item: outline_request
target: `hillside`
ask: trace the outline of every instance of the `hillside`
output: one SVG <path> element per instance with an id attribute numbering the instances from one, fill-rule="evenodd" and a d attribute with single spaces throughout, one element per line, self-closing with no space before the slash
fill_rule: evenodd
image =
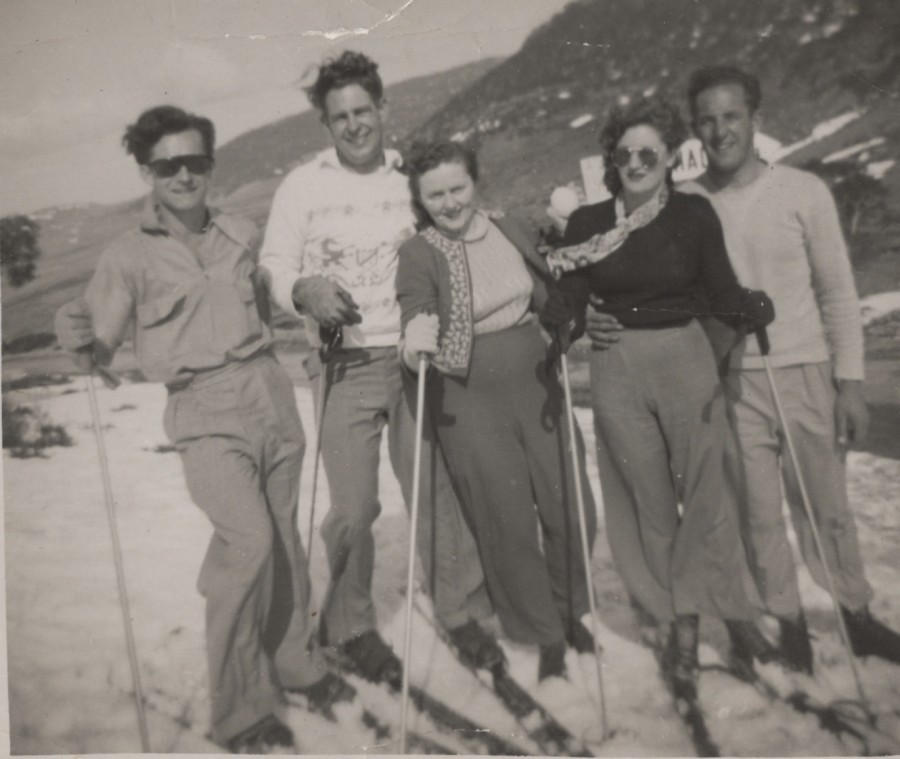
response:
<path id="1" fill-rule="evenodd" d="M 319 119 L 318 113 L 311 109 L 251 131 L 234 139 L 219 149 L 216 158 L 215 188 L 218 193 L 228 194 L 250 182 L 277 177 L 329 144 L 329 138 Z M 388 139 L 394 144 L 440 109 L 451 98 L 459 94 L 499 62 L 497 59 L 487 59 L 436 74 L 410 79 L 386 88 L 385 95 L 389 108 Z M 299 96 L 306 102 L 306 95 L 300 92 Z"/>
<path id="2" fill-rule="evenodd" d="M 783 160 L 798 166 L 848 153 L 845 172 L 875 171 L 886 193 L 883 206 L 887 212 L 869 221 L 879 234 L 862 233 L 854 242 L 860 247 L 859 262 L 878 267 L 878 278 L 863 277 L 863 289 L 870 292 L 882 275 L 884 253 L 895 260 L 900 251 L 900 231 L 883 227 L 897 223 L 896 210 L 900 205 L 900 7 L 894 0 L 701 0 L 578 0 L 532 34 L 519 52 L 488 72 L 480 81 L 448 102 L 414 135 L 463 137 L 477 145 L 483 168 L 485 193 L 491 202 L 540 218 L 553 187 L 579 179 L 579 159 L 598 152 L 597 139 L 604 116 L 614 104 L 641 93 L 660 92 L 681 103 L 691 70 L 706 63 L 732 62 L 757 72 L 763 82 L 764 131 L 785 145 L 805 143 Z M 819 124 L 852 113 L 832 135 L 820 135 Z M 887 287 L 898 285 L 896 273 Z M 832 185 L 842 177 L 829 176 Z"/>
<path id="3" fill-rule="evenodd" d="M 109 206 L 90 204 L 47 209 L 31 216 L 40 224 L 40 246 L 43 254 L 38 263 L 37 279 L 16 290 L 2 282 L 2 329 L 4 352 L 15 352 L 52 343 L 52 319 L 56 309 L 82 291 L 101 251 L 109 242 L 136 222 L 143 201 L 138 200 Z M 245 133 L 218 149 L 211 201 L 224 209 L 240 212 L 263 224 L 266 218 L 271 197 L 285 172 L 328 144 L 327 135 L 314 111 L 307 111 Z M 450 98 L 470 85 L 497 63 L 497 59 L 487 59 L 435 74 L 411 79 L 386 87 L 385 96 L 390 106 L 388 138 L 396 143 L 425 121 Z"/>
<path id="4" fill-rule="evenodd" d="M 641 92 L 662 91 L 683 102 L 686 79 L 693 68 L 707 62 L 733 61 L 759 72 L 764 86 L 764 131 L 788 147 L 787 163 L 808 167 L 813 162 L 840 195 L 859 182 L 869 193 L 849 240 L 861 295 L 900 288 L 900 6 L 894 0 L 609 0 L 577 0 L 531 35 L 518 53 L 503 61 L 487 60 L 388 87 L 389 141 L 402 147 L 415 137 L 444 135 L 468 138 L 478 146 L 482 169 L 481 191 L 489 203 L 545 223 L 544 209 L 553 187 L 580 180 L 579 159 L 597 152 L 597 135 L 604 115 L 613 104 Z M 81 289 L 102 247 L 135 219 L 135 203 L 112 207 L 92 206 L 49 211 L 41 215 L 43 257 L 36 281 L 19 290 L 3 287 L 3 350 L 23 348 L 10 342 L 24 336 L 49 333 L 54 309 Z M 212 202 L 264 223 L 272 196 L 285 171 L 328 143 L 315 112 L 308 111 L 246 133 L 219 149 Z"/>

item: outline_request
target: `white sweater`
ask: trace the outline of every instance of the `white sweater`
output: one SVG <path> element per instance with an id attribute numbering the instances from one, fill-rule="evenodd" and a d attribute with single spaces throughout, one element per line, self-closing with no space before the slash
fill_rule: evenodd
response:
<path id="1" fill-rule="evenodd" d="M 399 245 L 414 234 L 414 221 L 406 177 L 399 172 L 400 156 L 395 150 L 385 150 L 385 165 L 371 174 L 359 174 L 341 166 L 335 148 L 330 148 L 288 174 L 274 196 L 260 257 L 260 264 L 271 273 L 273 298 L 278 305 L 289 313 L 296 313 L 292 299 L 293 286 L 299 278 L 321 275 L 339 284 L 349 292 L 360 309 L 362 323 L 344 328 L 344 347 L 380 347 L 397 345 L 400 331 L 400 313 L 394 285 Z M 307 316 L 307 330 L 311 344 L 318 345 L 318 325 Z"/>
<path id="2" fill-rule="evenodd" d="M 723 225 L 728 254 L 739 281 L 746 287 L 764 290 L 773 300 L 777 318 L 767 331 L 771 342 L 770 362 L 775 367 L 832 361 L 837 379 L 863 379 L 864 345 L 859 304 L 849 259 L 833 197 L 824 182 L 811 173 L 780 165 L 769 165 L 760 177 L 744 187 L 715 190 L 705 175 L 678 187 L 681 191 L 701 193 L 711 201 Z M 756 340 L 749 338 L 732 356 L 732 368 L 759 369 L 764 367 Z"/>

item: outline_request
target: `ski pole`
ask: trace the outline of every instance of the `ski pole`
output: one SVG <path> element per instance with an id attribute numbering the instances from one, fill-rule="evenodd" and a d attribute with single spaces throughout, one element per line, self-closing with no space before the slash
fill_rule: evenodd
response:
<path id="1" fill-rule="evenodd" d="M 316 425 L 311 490 L 311 502 L 309 520 L 308 542 L 306 552 L 308 565 L 311 565 L 311 560 L 313 543 L 314 523 L 319 463 L 321 451 L 322 430 L 328 382 L 329 363 L 333 352 L 339 348 L 343 338 L 341 326 L 331 329 L 320 327 L 320 338 L 322 342 L 319 352 L 321 368 L 316 411 Z"/>
<path id="2" fill-rule="evenodd" d="M 418 364 L 416 419 L 412 492 L 412 501 L 410 511 L 410 534 L 409 541 L 404 646 L 402 681 L 401 733 L 400 754 L 406 754 L 409 695 L 409 675 L 411 647 L 413 591 L 419 499 L 424 412 L 425 382 L 428 365 L 428 357 L 424 354 L 420 354 Z"/>
<path id="3" fill-rule="evenodd" d="M 602 652 L 598 642 L 598 635 L 594 589 L 590 568 L 590 552 L 587 535 L 587 526 L 575 427 L 575 422 L 567 359 L 568 339 L 568 326 L 564 325 L 556 331 L 558 342 L 566 409 L 566 417 L 569 435 L 575 491 L 578 511 L 582 553 L 586 577 L 592 632 L 594 642 L 596 671 L 598 686 L 601 727 L 601 741 L 606 741 L 608 734 L 606 703 L 603 681 L 601 660 Z"/>
<path id="4" fill-rule="evenodd" d="M 756 334 L 776 412 L 780 423 L 796 477 L 805 513 L 808 520 L 816 549 L 820 558 L 831 598 L 840 636 L 847 653 L 849 662 L 861 703 L 870 719 L 872 715 L 864 690 L 841 611 L 833 579 L 823 547 L 820 535 L 790 431 L 777 388 L 769 359 L 770 345 L 766 329 L 761 327 Z"/>
<path id="5" fill-rule="evenodd" d="M 97 398 L 93 380 L 94 370 L 86 378 L 92 417 L 92 421 L 98 452 L 104 489 L 106 509 L 111 536 L 119 597 L 125 631 L 127 649 L 135 695 L 135 701 L 142 749 L 144 753 L 151 753 L 139 670 L 130 612 L 121 550 L 115 513 L 115 507 L 105 443 L 103 435 Z M 110 384 L 112 377 L 118 385 L 118 378 L 106 370 L 93 367 L 106 383 Z"/>

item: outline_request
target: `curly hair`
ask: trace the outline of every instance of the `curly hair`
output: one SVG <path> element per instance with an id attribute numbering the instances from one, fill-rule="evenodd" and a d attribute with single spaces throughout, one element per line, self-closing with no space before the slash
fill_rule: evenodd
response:
<path id="1" fill-rule="evenodd" d="M 146 165 L 149 161 L 154 147 L 165 136 L 192 130 L 198 131 L 202 138 L 206 155 L 213 157 L 215 142 L 215 127 L 210 119 L 187 112 L 180 108 L 169 105 L 162 105 L 148 109 L 140 115 L 135 123 L 127 126 L 122 142 L 128 154 L 133 156 L 139 165 Z"/>
<path id="2" fill-rule="evenodd" d="M 746 102 L 751 114 L 755 113 L 760 107 L 762 95 L 759 79 L 755 76 L 737 67 L 729 65 L 711 65 L 695 70 L 690 76 L 687 90 L 690 109 L 693 117 L 696 117 L 696 100 L 700 93 L 715 86 L 731 84 L 741 86 L 745 93 Z"/>
<path id="3" fill-rule="evenodd" d="M 329 92 L 334 89 L 340 89 L 352 84 L 358 84 L 370 95 L 376 104 L 381 104 L 383 97 L 383 84 L 378 71 L 378 65 L 364 54 L 346 50 L 336 59 L 327 59 L 319 69 L 316 81 L 305 90 L 312 106 L 324 115 L 326 108 L 325 102 Z"/>
<path id="4" fill-rule="evenodd" d="M 632 127 L 643 125 L 649 126 L 657 130 L 669 153 L 675 153 L 687 137 L 687 129 L 678 109 L 661 96 L 642 97 L 626 105 L 613 107 L 600 134 L 600 143 L 603 150 L 604 166 L 604 184 L 615 197 L 621 190 L 622 184 L 619 172 L 612 159 L 612 154 L 624 134 Z M 667 182 L 672 185 L 671 170 L 667 174 Z"/>
<path id="5" fill-rule="evenodd" d="M 449 140 L 430 142 L 415 141 L 404 154 L 403 172 L 407 174 L 410 193 L 412 199 L 411 204 L 416 220 L 416 229 L 420 230 L 435 224 L 421 201 L 420 179 L 427 172 L 445 163 L 458 163 L 465 168 L 473 182 L 478 181 L 478 166 L 477 155 L 473 150 L 461 143 Z"/>

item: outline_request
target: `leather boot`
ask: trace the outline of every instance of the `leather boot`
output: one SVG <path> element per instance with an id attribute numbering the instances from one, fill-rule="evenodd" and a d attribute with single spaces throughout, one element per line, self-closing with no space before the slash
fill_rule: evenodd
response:
<path id="1" fill-rule="evenodd" d="M 746 620 L 724 620 L 731 642 L 730 663 L 737 675 L 746 680 L 750 681 L 756 678 L 753 662 L 757 660 L 763 663 L 780 660 L 779 651 L 765 637 L 754 622 Z"/>
<path id="2" fill-rule="evenodd" d="M 668 648 L 663 667 L 663 672 L 670 680 L 673 694 L 676 699 L 694 700 L 697 696 L 697 681 L 699 670 L 698 652 L 699 638 L 699 616 L 695 614 L 677 616 L 673 625 Z"/>
<path id="3" fill-rule="evenodd" d="M 813 671 L 813 654 L 805 615 L 800 611 L 799 616 L 792 618 L 782 617 L 778 618 L 780 629 L 780 649 L 788 667 L 798 672 L 802 672 L 811 675 Z"/>
<path id="4" fill-rule="evenodd" d="M 876 656 L 891 662 L 900 664 L 900 634 L 891 629 L 871 615 L 867 606 L 857 611 L 850 611 L 842 606 L 841 611 L 845 622 L 853 653 L 858 656 Z"/>

